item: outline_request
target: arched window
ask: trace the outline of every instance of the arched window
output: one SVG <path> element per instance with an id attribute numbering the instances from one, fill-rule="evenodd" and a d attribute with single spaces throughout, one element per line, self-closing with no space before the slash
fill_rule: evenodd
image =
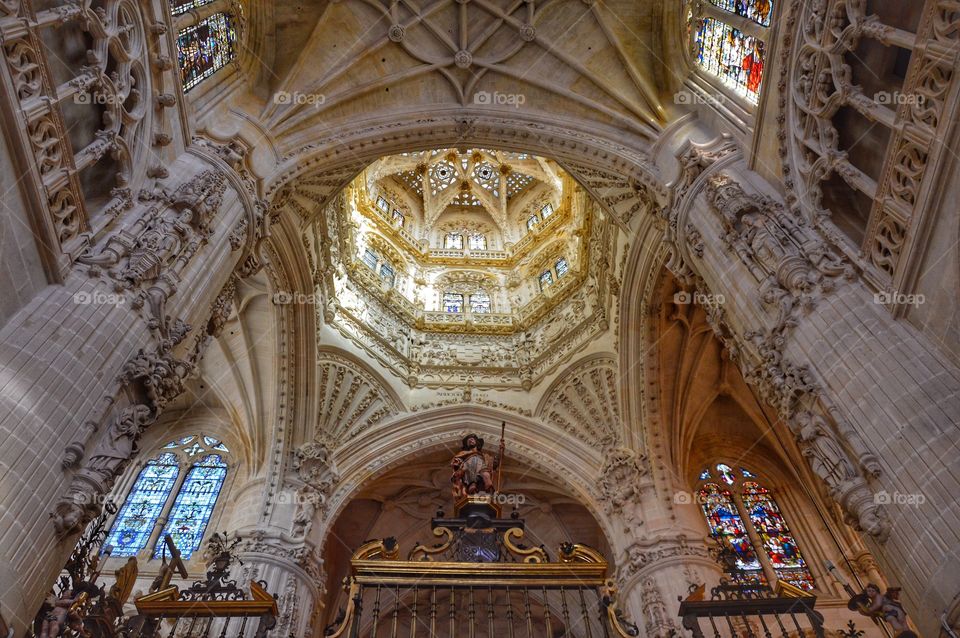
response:
<path id="1" fill-rule="evenodd" d="M 405 216 L 402 211 L 398 209 L 394 209 L 392 215 L 392 221 L 399 227 L 404 227 L 405 223 Z"/>
<path id="2" fill-rule="evenodd" d="M 445 312 L 452 313 L 458 313 L 463 312 L 464 297 L 462 293 L 446 292 L 443 296 L 443 308 Z"/>
<path id="3" fill-rule="evenodd" d="M 541 218 L 545 219 L 552 215 L 554 211 L 553 205 L 550 203 L 546 203 L 540 210 Z"/>
<path id="4" fill-rule="evenodd" d="M 180 30 L 177 37 L 179 67 L 183 91 L 188 91 L 210 76 L 233 60 L 236 54 L 237 34 L 233 16 L 227 13 L 216 13 Z"/>
<path id="5" fill-rule="evenodd" d="M 472 250 L 487 250 L 487 240 L 485 235 L 481 233 L 474 233 L 469 236 L 469 248 Z"/>
<path id="6" fill-rule="evenodd" d="M 190 435 L 164 445 L 159 454 L 144 465 L 113 522 L 104 544 L 104 551 L 109 547 L 111 556 L 134 556 L 153 542 L 155 559 L 161 555 L 163 535 L 170 534 L 185 559 L 199 548 L 229 469 L 223 455 L 229 451 L 218 439 L 202 435 Z M 165 517 L 167 521 L 161 533 L 156 532 L 157 521 Z"/>
<path id="7" fill-rule="evenodd" d="M 479 291 L 470 295 L 469 300 L 471 313 L 489 313 L 491 310 L 491 304 L 489 295 L 483 291 Z"/>
<path id="8" fill-rule="evenodd" d="M 698 499 L 712 536 L 726 545 L 731 546 L 736 553 L 738 567 L 744 571 L 746 578 L 766 582 L 769 575 L 806 590 L 812 590 L 815 584 L 811 573 L 771 491 L 759 484 L 756 475 L 744 468 L 737 470 L 720 462 L 712 469 L 704 469 L 699 476 Z"/>
<path id="9" fill-rule="evenodd" d="M 548 287 L 553 284 L 553 275 L 551 270 L 546 270 L 540 274 L 538 279 L 540 288 L 541 292 Z"/>
<path id="10" fill-rule="evenodd" d="M 526 223 L 527 229 L 528 231 L 532 230 L 539 224 L 540 220 L 539 216 L 536 214 L 532 214 L 528 219 Z"/>
<path id="11" fill-rule="evenodd" d="M 462 250 L 464 245 L 463 239 L 463 235 L 458 233 L 449 233 L 445 235 L 445 240 L 444 245 L 445 249 L 449 249 Z"/>
<path id="12" fill-rule="evenodd" d="M 753 104 L 758 104 L 765 65 L 766 45 L 773 6 L 772 0 L 712 0 L 695 5 L 704 12 L 695 22 L 692 36 L 694 53 L 699 66 L 720 79 L 722 83 Z"/>

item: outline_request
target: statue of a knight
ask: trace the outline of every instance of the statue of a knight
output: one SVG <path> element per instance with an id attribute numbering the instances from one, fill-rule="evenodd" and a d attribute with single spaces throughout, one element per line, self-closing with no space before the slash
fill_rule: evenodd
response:
<path id="1" fill-rule="evenodd" d="M 451 480 L 454 499 L 459 500 L 467 496 L 477 494 L 493 494 L 496 490 L 496 485 L 494 481 L 494 472 L 499 467 L 501 459 L 499 454 L 495 455 L 483 450 L 484 441 L 475 434 L 471 433 L 462 438 L 461 451 L 457 452 L 451 461 L 452 475 Z"/>

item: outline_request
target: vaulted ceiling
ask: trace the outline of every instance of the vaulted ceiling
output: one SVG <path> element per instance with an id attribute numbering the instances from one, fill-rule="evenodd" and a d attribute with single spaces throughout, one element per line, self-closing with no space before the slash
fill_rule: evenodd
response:
<path id="1" fill-rule="evenodd" d="M 663 45 L 659 2 L 568 0 L 350 0 L 327 2 L 270 3 L 254 0 L 250 4 L 251 46 L 243 65 L 254 73 L 255 91 L 264 104 L 257 115 L 276 138 L 302 137 L 318 128 L 332 130 L 342 122 L 391 110 L 401 112 L 415 104 L 462 109 L 474 106 L 494 107 L 521 117 L 534 112 L 563 119 L 587 114 L 599 125 L 619 129 L 648 140 L 655 136 L 665 118 L 656 86 L 663 71 Z"/>

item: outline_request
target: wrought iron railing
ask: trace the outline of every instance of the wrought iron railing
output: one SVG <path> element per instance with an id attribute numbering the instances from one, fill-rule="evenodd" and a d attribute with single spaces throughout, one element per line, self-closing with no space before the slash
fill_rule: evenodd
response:
<path id="1" fill-rule="evenodd" d="M 680 614 L 684 628 L 692 632 L 693 638 L 795 638 L 799 637 L 824 638 L 823 617 L 814 610 L 816 597 L 805 591 L 782 582 L 778 583 L 776 591 L 765 585 L 732 583 L 724 579 L 720 585 L 711 590 L 709 599 L 705 599 L 703 588 L 696 589 L 680 604 Z"/>

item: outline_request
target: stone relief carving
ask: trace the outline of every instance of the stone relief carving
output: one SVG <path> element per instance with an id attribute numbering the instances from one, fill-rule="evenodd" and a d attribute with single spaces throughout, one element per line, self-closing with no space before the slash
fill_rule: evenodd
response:
<path id="1" fill-rule="evenodd" d="M 662 638 L 673 637 L 679 633 L 676 624 L 668 611 L 661 592 L 654 578 L 645 578 L 641 584 L 641 597 L 643 601 L 645 629 L 645 637 L 650 638 Z"/>
<path id="2" fill-rule="evenodd" d="M 956 76 L 956 61 L 933 52 L 943 47 L 955 47 L 959 37 L 952 11 L 944 8 L 943 0 L 926 0 L 915 41 L 932 42 L 932 46 L 913 49 L 910 70 L 898 94 L 912 98 L 892 106 L 864 93 L 854 82 L 852 66 L 848 58 L 864 38 L 873 38 L 887 47 L 912 34 L 882 23 L 877 15 L 867 15 L 868 5 L 831 0 L 814 3 L 791 2 L 787 9 L 778 85 L 779 99 L 779 138 L 790 207 L 822 229 L 832 244 L 841 249 L 849 243 L 830 221 L 832 213 L 823 204 L 822 183 L 835 174 L 874 202 L 863 244 L 865 269 L 881 286 L 889 283 L 900 265 L 908 228 L 919 220 L 929 202 L 922 186 L 937 169 L 929 165 L 946 138 L 944 133 Z M 872 124 L 890 128 L 890 141 L 882 171 L 876 181 L 866 176 L 849 161 L 833 119 L 841 108 L 852 108 Z"/>
<path id="3" fill-rule="evenodd" d="M 706 189 L 707 201 L 720 219 L 724 230 L 723 241 L 742 261 L 760 284 L 761 299 L 766 303 L 778 307 L 779 312 L 774 332 L 780 332 L 794 324 L 794 313 L 812 308 L 816 298 L 834 289 L 836 278 L 851 280 L 855 277 L 854 267 L 844 259 L 834 254 L 817 231 L 807 226 L 805 222 L 787 211 L 785 207 L 768 197 L 747 193 L 740 184 L 727 175 L 720 173 L 710 177 Z"/>
<path id="4" fill-rule="evenodd" d="M 78 258 L 79 262 L 88 265 L 91 276 L 100 276 L 104 270 L 120 290 L 128 290 L 134 294 L 133 308 L 148 307 L 153 320 L 163 320 L 165 303 L 177 290 L 181 275 L 196 254 L 212 234 L 212 224 L 220 209 L 226 186 L 225 174 L 215 170 L 206 170 L 184 183 L 171 192 L 165 189 L 141 192 L 140 200 L 149 203 L 148 209 L 127 227 L 110 236 L 101 248 L 91 250 Z"/>
<path id="5" fill-rule="evenodd" d="M 537 416 L 595 448 L 606 449 L 614 447 L 620 439 L 622 427 L 620 416 L 617 367 L 613 359 L 602 358 L 592 360 L 570 367 L 556 383 L 549 395 L 545 397 L 537 411 Z"/>
<path id="6" fill-rule="evenodd" d="M 390 416 L 397 414 L 401 407 L 395 403 L 383 386 L 370 374 L 360 369 L 359 365 L 332 353 L 324 353 L 318 363 L 318 376 L 317 391 L 320 403 L 318 412 L 321 416 L 315 427 L 315 437 L 323 437 L 338 444 L 359 434 Z"/>
<path id="7" fill-rule="evenodd" d="M 650 473 L 646 457 L 637 451 L 622 447 L 617 447 L 606 451 L 604 461 L 597 484 L 597 496 L 604 504 L 607 514 L 622 514 L 627 521 L 635 521 L 638 515 L 626 506 L 640 501 L 640 481 Z"/>

